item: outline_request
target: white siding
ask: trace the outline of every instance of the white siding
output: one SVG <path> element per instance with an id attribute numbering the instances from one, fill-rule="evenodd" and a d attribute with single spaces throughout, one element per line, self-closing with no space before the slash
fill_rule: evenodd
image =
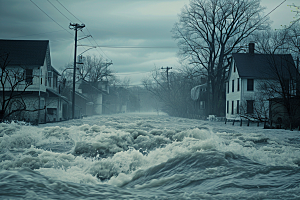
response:
<path id="1" fill-rule="evenodd" d="M 227 93 L 228 89 L 227 87 L 226 91 L 226 118 L 234 118 L 238 117 L 237 112 L 237 102 L 238 100 L 241 101 L 241 91 L 242 87 L 241 80 L 239 76 L 238 71 L 234 69 L 235 62 L 232 62 L 231 68 L 228 81 L 229 81 L 229 85 L 228 82 L 226 87 L 230 86 L 229 87 L 229 93 Z M 233 81 L 234 79 L 234 90 L 232 93 L 232 89 Z M 238 88 L 238 81 L 240 82 L 239 85 L 239 91 L 237 90 Z M 232 101 L 233 103 L 233 108 L 232 105 Z M 232 112 L 232 108 L 233 110 L 233 115 Z M 227 105 L 228 106 L 230 107 L 227 108 Z M 227 103 L 228 100 L 229 103 Z"/>
<path id="2" fill-rule="evenodd" d="M 253 84 L 253 91 L 248 91 L 247 88 L 247 78 L 240 78 L 237 69 L 234 73 L 234 61 L 233 63 L 230 72 L 228 82 L 229 80 L 229 92 L 228 94 L 226 89 L 226 118 L 231 119 L 238 119 L 240 118 L 240 114 L 243 114 L 247 112 L 247 100 L 253 100 L 254 102 L 254 113 L 256 116 L 261 115 L 258 117 L 268 117 L 269 111 L 269 106 L 268 97 L 262 95 L 260 91 L 259 87 L 264 80 L 256 79 L 254 79 Z M 237 83 L 238 79 L 240 82 L 240 89 L 241 90 L 237 91 Z M 232 80 L 234 80 L 234 92 L 232 92 Z M 239 100 L 239 115 L 237 112 L 237 103 Z M 232 107 L 232 103 L 233 101 L 233 105 Z"/>

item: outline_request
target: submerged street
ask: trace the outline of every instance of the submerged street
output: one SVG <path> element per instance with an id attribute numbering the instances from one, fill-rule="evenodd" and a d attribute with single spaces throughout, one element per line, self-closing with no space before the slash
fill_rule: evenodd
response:
<path id="1" fill-rule="evenodd" d="M 8 124 L 0 124 L 0 197 L 4 199 L 140 199 L 279 199 L 300 199 L 300 140 L 299 131 L 293 131 L 274 129 L 267 130 L 253 124 L 249 127 L 220 122 L 214 122 L 172 117 L 163 114 L 151 113 L 136 113 L 132 114 L 104 115 L 37 126 L 28 126 L 16 123 Z"/>

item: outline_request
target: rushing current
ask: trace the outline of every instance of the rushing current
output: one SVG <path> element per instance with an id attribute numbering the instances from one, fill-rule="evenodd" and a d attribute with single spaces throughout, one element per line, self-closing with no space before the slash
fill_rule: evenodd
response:
<path id="1" fill-rule="evenodd" d="M 300 199 L 300 131 L 264 129 L 255 125 L 241 127 L 230 123 L 205 121 L 172 117 L 166 115 L 148 114 L 120 114 L 89 117 L 82 119 L 32 126 L 22 123 L 0 124 L 0 199 L 144 199 Z"/>

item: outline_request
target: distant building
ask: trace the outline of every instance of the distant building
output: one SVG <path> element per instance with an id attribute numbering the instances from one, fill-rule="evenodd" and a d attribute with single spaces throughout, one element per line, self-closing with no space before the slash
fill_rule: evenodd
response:
<path id="1" fill-rule="evenodd" d="M 204 117 L 208 115 L 207 110 L 207 101 L 208 97 L 207 88 L 207 84 L 204 84 L 196 86 L 195 87 L 191 89 L 191 97 L 194 102 L 194 114 L 198 115 L 202 117 Z"/>
<path id="2" fill-rule="evenodd" d="M 85 95 L 83 96 L 87 98 L 85 104 L 78 104 L 81 110 L 82 115 L 98 115 L 103 114 L 103 95 L 105 95 L 109 94 L 109 90 L 108 81 L 89 82 L 81 79 L 77 82 L 76 87 L 76 92 L 79 96 L 79 94 Z"/>

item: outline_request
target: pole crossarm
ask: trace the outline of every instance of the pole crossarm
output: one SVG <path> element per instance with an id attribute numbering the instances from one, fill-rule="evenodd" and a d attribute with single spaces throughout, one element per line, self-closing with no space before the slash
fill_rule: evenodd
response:
<path id="1" fill-rule="evenodd" d="M 170 90 L 169 85 L 169 70 L 173 68 L 171 67 L 165 67 L 167 68 L 161 67 L 162 71 L 164 69 L 166 69 L 167 77 L 167 81 L 168 87 Z"/>
<path id="2" fill-rule="evenodd" d="M 76 30 L 80 30 L 84 28 L 85 26 L 85 24 L 71 23 L 70 22 L 69 28 L 78 31 Z"/>

